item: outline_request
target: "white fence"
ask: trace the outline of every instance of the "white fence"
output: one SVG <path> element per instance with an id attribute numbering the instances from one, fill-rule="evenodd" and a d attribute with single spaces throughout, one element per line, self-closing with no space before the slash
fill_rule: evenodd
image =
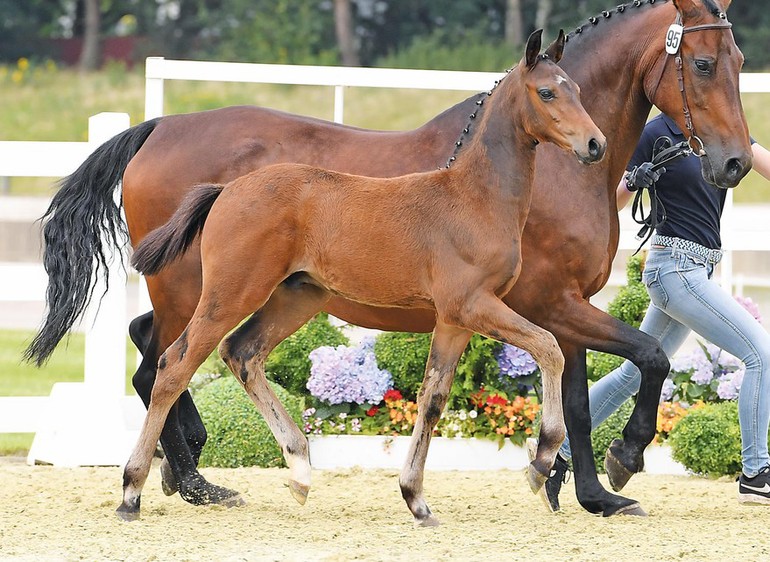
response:
<path id="1" fill-rule="evenodd" d="M 29 461 L 44 460 L 57 464 L 120 464 L 126 460 L 125 451 L 131 438 L 118 439 L 115 432 L 126 429 L 126 408 L 122 407 L 125 366 L 125 293 L 118 280 L 125 279 L 123 270 L 116 266 L 111 274 L 113 282 L 96 319 L 91 312 L 87 321 L 85 382 L 78 386 L 62 383 L 57 384 L 51 397 L 0 397 L 0 432 L 38 431 Z M 333 87 L 334 121 L 342 123 L 344 114 L 344 88 L 349 87 L 377 87 L 479 91 L 491 88 L 500 73 L 301 66 L 181 61 L 152 57 L 147 59 L 145 113 L 146 120 L 163 115 L 164 80 L 195 80 L 316 85 Z M 0 176 L 63 176 L 73 171 L 97 145 L 128 126 L 128 116 L 123 114 L 100 114 L 89 121 L 89 143 L 0 142 Z M 0 301 L 27 299 L 32 293 L 42 300 L 45 278 L 41 267 L 0 264 Z M 725 229 L 725 239 L 730 250 L 770 250 L 770 242 L 764 230 L 762 235 L 741 235 L 728 222 Z M 770 92 L 770 74 L 742 74 L 740 89 L 744 92 Z M 636 248 L 630 226 L 621 233 L 621 249 Z M 733 285 L 730 253 L 722 267 L 722 283 Z M 109 439 L 99 441 L 100 454 L 94 454 L 95 430 L 112 435 Z M 140 309 L 150 309 L 145 297 Z M 38 452 L 44 450 L 53 452 L 46 458 Z M 135 408 L 137 400 L 133 400 L 129 408 Z"/>
<path id="2" fill-rule="evenodd" d="M 96 297 L 84 318 L 85 336 L 84 383 L 56 383 L 50 397 L 0 397 L 0 432 L 37 432 L 29 457 L 29 462 L 42 461 L 60 465 L 99 464 L 119 464 L 127 460 L 127 447 L 133 443 L 135 431 L 126 431 L 130 420 L 135 419 L 138 397 L 127 398 L 125 392 L 126 352 L 126 276 L 119 256 L 112 259 L 110 274 L 115 290 L 110 290 L 100 302 Z M 61 177 L 72 173 L 95 147 L 129 127 L 129 116 L 123 113 L 102 113 L 89 118 L 89 142 L 40 142 L 0 141 L 0 176 Z M 0 301 L 38 301 L 44 298 L 47 278 L 41 264 L 2 263 L 0 267 Z M 101 295 L 104 291 L 104 279 L 98 279 L 94 295 Z"/>

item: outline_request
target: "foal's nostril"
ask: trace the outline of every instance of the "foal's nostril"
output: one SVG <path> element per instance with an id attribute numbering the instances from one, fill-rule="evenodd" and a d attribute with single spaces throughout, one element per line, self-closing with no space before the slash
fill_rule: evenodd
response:
<path id="1" fill-rule="evenodd" d="M 597 159 L 601 157 L 602 153 L 602 149 L 601 144 L 593 137 L 588 144 L 588 150 L 590 155 L 592 159 Z"/>

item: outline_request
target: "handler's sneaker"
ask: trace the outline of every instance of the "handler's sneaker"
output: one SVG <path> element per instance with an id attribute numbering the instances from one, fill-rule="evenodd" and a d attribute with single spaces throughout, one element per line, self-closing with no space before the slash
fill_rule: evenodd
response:
<path id="1" fill-rule="evenodd" d="M 558 497 L 562 484 L 568 482 L 570 472 L 568 462 L 557 453 L 554 465 L 551 470 L 550 474 L 539 494 L 550 511 L 555 512 L 560 510 L 560 506 Z M 528 438 L 526 442 L 528 457 L 531 463 L 536 457 L 538 442 L 537 438 Z"/>
<path id="2" fill-rule="evenodd" d="M 739 489 L 738 498 L 740 503 L 751 505 L 770 505 L 770 465 L 762 468 L 758 474 L 752 478 L 746 477 L 742 472 L 739 478 Z"/>

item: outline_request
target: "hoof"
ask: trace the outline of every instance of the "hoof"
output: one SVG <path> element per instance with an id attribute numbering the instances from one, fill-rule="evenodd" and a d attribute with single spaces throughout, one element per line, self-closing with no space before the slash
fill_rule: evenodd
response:
<path id="1" fill-rule="evenodd" d="M 604 462 L 604 467 L 608 477 L 612 489 L 617 492 L 623 489 L 635 472 L 629 469 L 616 457 L 612 451 L 612 446 L 619 440 L 615 440 L 607 451 Z"/>
<path id="2" fill-rule="evenodd" d="M 138 520 L 140 517 L 140 512 L 138 508 L 133 508 L 129 507 L 122 503 L 116 510 L 116 516 L 123 521 L 130 522 Z"/>
<path id="3" fill-rule="evenodd" d="M 247 502 L 243 498 L 239 493 L 235 495 L 220 499 L 219 501 L 211 502 L 217 505 L 221 505 L 228 508 L 245 506 Z"/>
<path id="4" fill-rule="evenodd" d="M 180 488 L 180 494 L 185 501 L 194 505 L 206 505 L 215 504 L 230 507 L 238 505 L 243 505 L 245 502 L 240 496 L 239 492 L 224 487 L 213 485 L 207 482 L 198 475 L 198 478 L 194 479 L 195 486 L 188 485 Z"/>
<path id="5" fill-rule="evenodd" d="M 168 461 L 166 457 L 164 457 L 160 466 L 162 491 L 167 496 L 171 496 L 178 492 L 178 484 Z"/>
<path id="6" fill-rule="evenodd" d="M 538 471 L 532 463 L 529 463 L 527 471 L 527 479 L 530 486 L 532 492 L 539 495 L 541 490 L 543 490 L 543 487 L 548 478 L 548 474 L 543 474 Z"/>
<path id="7" fill-rule="evenodd" d="M 421 519 L 415 518 L 415 527 L 436 527 L 440 525 L 439 520 L 432 513 L 426 517 Z"/>
<path id="8" fill-rule="evenodd" d="M 605 517 L 616 516 L 628 516 L 647 517 L 648 515 L 646 511 L 645 512 L 637 501 L 627 506 L 623 506 L 612 512 L 606 512 L 602 515 Z"/>
<path id="9" fill-rule="evenodd" d="M 309 492 L 310 487 L 308 485 L 302 484 L 294 480 L 290 480 L 288 486 L 289 486 L 289 490 L 294 499 L 301 505 L 305 505 Z"/>

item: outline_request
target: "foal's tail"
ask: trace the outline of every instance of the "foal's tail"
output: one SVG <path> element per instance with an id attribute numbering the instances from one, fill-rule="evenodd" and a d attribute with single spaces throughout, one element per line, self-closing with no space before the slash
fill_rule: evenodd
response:
<path id="1" fill-rule="evenodd" d="M 202 230 L 211 208 L 225 186 L 218 184 L 201 184 L 194 187 L 168 222 L 150 233 L 139 243 L 132 257 L 132 265 L 140 272 L 146 275 L 156 274 L 172 261 L 185 252 Z"/>
<path id="2" fill-rule="evenodd" d="M 42 327 L 24 353 L 24 358 L 40 366 L 45 362 L 73 324 L 82 314 L 92 298 L 97 274 L 100 269 L 108 276 L 108 242 L 118 249 L 127 239 L 127 228 L 121 217 L 121 203 L 115 199 L 115 191 L 128 164 L 148 138 L 159 122 L 159 118 L 141 123 L 117 135 L 100 146 L 85 160 L 75 172 L 61 180 L 59 189 L 42 218 L 45 245 L 43 263 L 49 279 L 46 295 L 46 314 Z"/>

